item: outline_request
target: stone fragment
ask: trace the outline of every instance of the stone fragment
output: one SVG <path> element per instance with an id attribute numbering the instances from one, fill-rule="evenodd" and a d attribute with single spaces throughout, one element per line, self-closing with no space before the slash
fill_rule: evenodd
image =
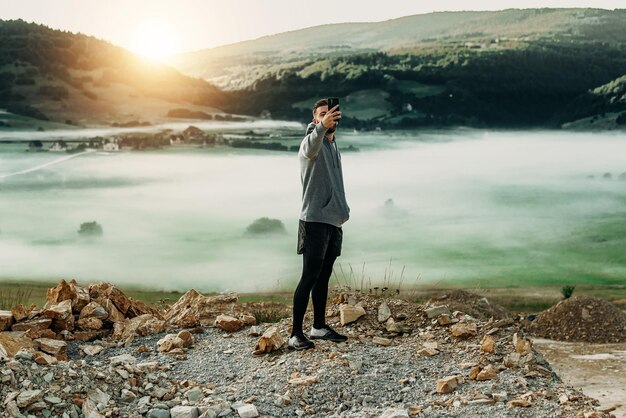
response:
<path id="1" fill-rule="evenodd" d="M 316 376 L 301 376 L 292 378 L 288 380 L 289 385 L 290 384 L 306 386 L 319 382 L 319 377 L 315 375 Z"/>
<path id="2" fill-rule="evenodd" d="M 74 339 L 81 341 L 89 341 L 97 339 L 105 338 L 107 336 L 111 333 L 111 329 L 103 329 L 99 330 L 94 330 L 74 331 L 73 333 Z"/>
<path id="3" fill-rule="evenodd" d="M 90 297 L 88 289 L 78 285 L 75 279 L 72 279 L 68 284 L 70 288 L 71 293 L 71 297 L 72 307 L 73 313 L 80 313 L 83 308 L 90 302 Z"/>
<path id="4" fill-rule="evenodd" d="M 389 346 L 392 344 L 392 340 L 387 338 L 376 336 L 374 338 L 373 336 L 372 343 L 373 343 L 377 345 L 385 346 Z"/>
<path id="5" fill-rule="evenodd" d="M 111 366 L 123 365 L 127 364 L 131 365 L 135 365 L 137 361 L 137 359 L 133 356 L 129 354 L 121 354 L 121 355 L 110 357 L 109 360 Z"/>
<path id="6" fill-rule="evenodd" d="M 252 315 L 248 314 L 243 314 L 240 319 L 244 324 L 245 325 L 255 325 L 257 321 L 256 319 L 257 318 Z"/>
<path id="7" fill-rule="evenodd" d="M 477 327 L 476 323 L 470 322 L 462 322 L 454 325 L 450 327 L 451 332 L 454 337 L 459 338 L 468 338 L 477 334 Z"/>
<path id="8" fill-rule="evenodd" d="M 41 330 L 49 328 L 52 323 L 52 318 L 36 318 L 15 323 L 10 327 L 14 331 L 26 331 L 30 329 Z"/>
<path id="9" fill-rule="evenodd" d="M 47 338 L 40 338 L 33 341 L 40 350 L 53 355 L 59 354 L 63 354 L 67 352 L 67 344 L 65 341 Z"/>
<path id="10" fill-rule="evenodd" d="M 105 349 L 105 347 L 98 345 L 86 345 L 82 347 L 81 347 L 84 353 L 89 356 L 93 356 L 96 355 Z"/>
<path id="11" fill-rule="evenodd" d="M 74 292 L 72 288 L 64 279 L 60 279 L 59 283 L 55 287 L 47 288 L 46 299 L 47 301 L 43 308 L 45 308 L 51 305 L 54 305 L 66 300 L 70 300 L 70 305 Z"/>
<path id="12" fill-rule="evenodd" d="M 257 355 L 270 352 L 276 350 L 280 349 L 284 344 L 284 340 L 276 326 L 272 326 L 266 330 L 256 343 L 255 350 L 253 354 Z"/>
<path id="13" fill-rule="evenodd" d="M 33 355 L 33 359 L 37 364 L 42 365 L 46 365 L 46 366 L 55 364 L 59 361 L 58 360 L 55 356 L 50 355 L 41 351 L 36 351 Z"/>
<path id="14" fill-rule="evenodd" d="M 19 350 L 26 349 L 30 351 L 35 349 L 33 342 L 28 337 L 24 337 L 23 332 L 7 331 L 5 332 L 0 332 L 0 359 L 3 358 L 13 357 Z"/>
<path id="15" fill-rule="evenodd" d="M 237 331 L 243 327 L 243 323 L 241 320 L 229 315 L 221 314 L 217 316 L 215 322 L 215 326 L 216 326 L 228 332 L 233 332 Z"/>
<path id="16" fill-rule="evenodd" d="M 485 335 L 482 340 L 481 343 L 481 349 L 483 352 L 490 353 L 494 353 L 495 349 L 495 339 L 490 335 Z"/>
<path id="17" fill-rule="evenodd" d="M 389 317 L 385 324 L 385 329 L 389 332 L 399 333 L 403 332 L 403 328 L 400 324 L 396 323 L 392 317 Z"/>
<path id="18" fill-rule="evenodd" d="M 90 399 L 88 398 L 83 401 L 82 408 L 82 413 L 84 417 L 85 418 L 104 418 L 104 415 L 100 414 L 95 403 Z"/>
<path id="19" fill-rule="evenodd" d="M 378 417 L 381 418 L 409 418 L 409 412 L 407 409 L 395 408 L 388 408 Z"/>
<path id="20" fill-rule="evenodd" d="M 450 317 L 450 316 L 446 314 L 443 314 L 436 318 L 439 325 L 443 326 L 458 322 L 458 321 L 455 317 L 454 319 Z"/>
<path id="21" fill-rule="evenodd" d="M 205 296 L 201 294 L 194 289 L 190 289 L 168 310 L 163 317 L 167 324 L 171 324 L 180 327 L 190 327 L 198 325 L 212 325 L 219 314 L 232 313 L 234 306 L 238 299 L 237 293 L 231 293 L 212 296 Z"/>
<path id="22" fill-rule="evenodd" d="M 187 330 L 181 330 L 176 336 L 182 340 L 185 347 L 190 345 L 194 343 L 194 338 L 192 334 Z"/>
<path id="23" fill-rule="evenodd" d="M 456 375 L 448 376 L 443 378 L 436 381 L 436 391 L 439 393 L 450 393 L 463 382 L 462 376 Z"/>
<path id="24" fill-rule="evenodd" d="M 493 365 L 489 364 L 478 373 L 475 379 L 479 381 L 492 380 L 497 378 L 497 371 Z"/>
<path id="25" fill-rule="evenodd" d="M 89 317 L 87 318 L 83 318 L 79 319 L 76 323 L 77 327 L 82 330 L 98 330 L 103 328 L 103 324 L 102 320 L 96 317 Z"/>
<path id="26" fill-rule="evenodd" d="M 350 323 L 354 322 L 366 314 L 364 307 L 359 306 L 355 306 L 347 304 L 342 304 L 339 309 L 340 313 L 340 321 L 342 325 L 346 325 Z"/>
<path id="27" fill-rule="evenodd" d="M 533 404 L 529 401 L 520 399 L 513 399 L 507 403 L 507 405 L 509 408 L 514 407 L 529 407 Z"/>
<path id="28" fill-rule="evenodd" d="M 417 355 L 424 356 L 429 356 L 427 357 L 433 356 L 439 353 L 440 352 L 436 349 L 424 347 L 424 348 L 421 349 L 417 351 Z"/>
<path id="29" fill-rule="evenodd" d="M 169 352 L 175 349 L 184 347 L 184 340 L 180 338 L 175 334 L 167 334 L 166 336 L 160 339 L 157 343 L 157 348 L 159 352 Z"/>
<path id="30" fill-rule="evenodd" d="M 532 344 L 531 344 L 530 340 L 524 338 L 517 335 L 519 334 L 515 333 L 513 335 L 513 344 L 515 351 L 521 355 L 526 355 L 530 353 L 531 351 Z"/>
<path id="31" fill-rule="evenodd" d="M 259 416 L 259 414 L 256 407 L 252 404 L 245 404 L 238 407 L 237 410 L 238 413 L 241 418 L 254 418 Z"/>
<path id="32" fill-rule="evenodd" d="M 13 315 L 15 323 L 16 322 L 18 322 L 28 318 L 29 314 L 36 308 L 36 304 L 32 304 L 28 309 L 24 307 L 24 305 L 20 303 L 11 308 L 11 311 Z M 0 328 L 1 330 L 1 325 Z"/>
<path id="33" fill-rule="evenodd" d="M 251 326 L 248 332 L 249 337 L 250 336 L 259 336 L 262 334 L 262 330 L 261 327 L 257 326 Z"/>
<path id="34" fill-rule="evenodd" d="M 450 315 L 450 311 L 448 307 L 444 305 L 439 305 L 441 306 L 437 306 L 425 309 L 425 312 L 428 318 L 434 318 L 439 316 L 445 314 L 449 316 Z"/>
<path id="35" fill-rule="evenodd" d="M 10 329 L 14 322 L 14 315 L 12 311 L 6 310 L 0 310 L 0 332 Z"/>
<path id="36" fill-rule="evenodd" d="M 79 318 L 82 319 L 86 318 L 93 317 L 97 318 L 101 320 L 106 320 L 110 313 L 98 302 L 93 301 L 86 304 L 80 312 Z"/>
<path id="37" fill-rule="evenodd" d="M 193 406 L 187 406 L 180 405 L 170 408 L 170 418 L 198 418 L 199 414 L 198 408 Z"/>
<path id="38" fill-rule="evenodd" d="M 20 408 L 25 408 L 38 400 L 43 398 L 44 392 L 41 390 L 27 390 L 20 392 L 16 399 L 17 405 Z"/>
<path id="39" fill-rule="evenodd" d="M 379 305 L 378 310 L 378 321 L 380 322 L 384 322 L 391 318 L 392 313 L 390 309 L 386 302 L 383 302 Z"/>

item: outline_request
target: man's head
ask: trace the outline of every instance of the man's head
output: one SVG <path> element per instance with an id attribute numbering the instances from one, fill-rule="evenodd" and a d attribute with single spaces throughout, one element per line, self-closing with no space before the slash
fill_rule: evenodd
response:
<path id="1" fill-rule="evenodd" d="M 320 122 L 324 116 L 328 111 L 328 103 L 327 99 L 319 99 L 314 105 L 312 109 L 313 117 L 313 122 L 316 124 Z M 334 127 L 328 129 L 326 133 L 333 133 L 336 129 L 336 124 Z"/>

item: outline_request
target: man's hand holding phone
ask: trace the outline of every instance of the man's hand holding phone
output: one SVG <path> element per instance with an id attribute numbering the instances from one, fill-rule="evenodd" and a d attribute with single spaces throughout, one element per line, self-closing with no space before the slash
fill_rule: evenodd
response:
<path id="1" fill-rule="evenodd" d="M 324 115 L 321 121 L 324 128 L 328 129 L 330 128 L 334 128 L 341 118 L 341 113 L 338 109 L 340 104 L 337 104 Z"/>

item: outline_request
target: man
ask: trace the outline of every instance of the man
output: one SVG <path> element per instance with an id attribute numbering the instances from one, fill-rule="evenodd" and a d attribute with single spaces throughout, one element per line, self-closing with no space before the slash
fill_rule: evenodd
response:
<path id="1" fill-rule="evenodd" d="M 329 280 L 335 260 L 341 253 L 343 233 L 341 225 L 348 220 L 350 209 L 346 201 L 340 155 L 338 151 L 334 134 L 341 116 L 338 105 L 328 110 L 328 101 L 323 99 L 316 102 L 313 108 L 313 122 L 308 125 L 306 135 L 302 141 L 299 150 L 299 157 L 303 190 L 298 236 L 297 253 L 303 255 L 303 266 L 302 275 L 293 296 L 293 329 L 287 345 L 294 349 L 303 349 L 314 348 L 314 343 L 305 336 L 302 329 L 304 316 L 307 308 L 310 294 L 313 302 L 314 319 L 310 334 L 310 339 L 323 339 L 339 342 L 346 341 L 347 337 L 336 332 L 325 323 L 325 314 Z"/>

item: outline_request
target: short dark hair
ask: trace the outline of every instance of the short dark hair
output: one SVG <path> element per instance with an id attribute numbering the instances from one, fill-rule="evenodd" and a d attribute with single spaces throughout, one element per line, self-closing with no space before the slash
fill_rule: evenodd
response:
<path id="1" fill-rule="evenodd" d="M 328 105 L 328 103 L 327 99 L 319 99 L 314 105 L 312 109 L 313 116 L 315 117 L 316 109 L 319 107 Z"/>

